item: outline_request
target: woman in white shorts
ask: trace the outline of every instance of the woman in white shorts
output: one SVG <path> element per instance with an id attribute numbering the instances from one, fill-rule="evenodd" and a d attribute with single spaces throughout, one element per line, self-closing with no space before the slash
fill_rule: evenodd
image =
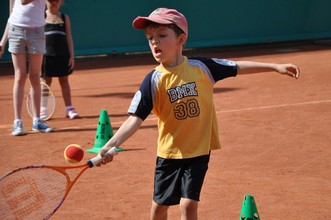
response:
<path id="1" fill-rule="evenodd" d="M 13 89 L 13 101 L 15 118 L 12 133 L 13 136 L 24 135 L 22 117 L 22 113 L 24 94 L 24 89 L 27 76 L 28 76 L 31 85 L 33 110 L 33 117 L 32 130 L 42 132 L 51 132 L 53 129 L 40 119 L 40 100 L 41 96 L 40 81 L 40 74 L 43 56 L 45 52 L 45 39 L 44 32 L 45 18 L 44 16 L 45 12 L 46 0 L 10 0 L 10 15 L 2 38 L 0 44 L 1 49 L 0 54 L 0 58 L 3 54 L 7 41 L 9 41 L 9 46 L 8 50 L 11 54 L 15 73 L 15 77 Z M 27 66 L 27 59 L 29 64 Z"/>

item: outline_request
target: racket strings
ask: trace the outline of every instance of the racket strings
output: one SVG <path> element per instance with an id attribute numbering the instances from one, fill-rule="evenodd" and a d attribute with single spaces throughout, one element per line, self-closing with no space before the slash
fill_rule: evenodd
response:
<path id="1" fill-rule="evenodd" d="M 51 117 L 55 111 L 56 103 L 55 97 L 52 91 L 48 85 L 43 81 L 42 80 L 40 84 L 41 88 L 41 93 L 40 112 L 43 120 L 47 120 L 51 118 Z M 33 111 L 32 100 L 31 90 L 28 96 L 27 95 L 26 105 L 28 112 L 31 117 L 33 117 Z"/>
<path id="2" fill-rule="evenodd" d="M 52 169 L 44 168 L 33 168 L 31 169 L 25 169 L 11 174 L 0 180 L 1 185 L 0 192 L 0 219 L 44 219 L 53 213 L 62 202 L 67 188 L 67 180 L 65 175 Z"/>
<path id="3" fill-rule="evenodd" d="M 41 98 L 41 109 L 44 109 L 48 111 L 45 113 L 49 115 L 55 111 L 55 98 L 52 92 L 47 89 L 47 91 L 43 91 L 42 89 Z"/>
<path id="4" fill-rule="evenodd" d="M 44 117 L 48 119 L 48 118 L 55 110 L 55 98 L 50 88 L 46 83 L 42 82 L 41 83 L 41 111 L 45 111 L 40 113 L 42 113 L 46 115 L 48 115 Z"/>

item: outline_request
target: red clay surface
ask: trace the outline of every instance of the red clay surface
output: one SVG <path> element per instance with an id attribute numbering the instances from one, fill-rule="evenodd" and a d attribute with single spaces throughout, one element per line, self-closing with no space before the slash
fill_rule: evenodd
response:
<path id="1" fill-rule="evenodd" d="M 331 219 L 331 159 L 331 118 L 330 114 L 331 108 L 331 47 L 318 45 L 286 45 L 282 47 L 273 47 L 257 49 L 229 51 L 213 51 L 207 54 L 205 50 L 203 55 L 238 60 L 248 60 L 268 62 L 293 62 L 301 68 L 301 77 L 297 80 L 271 72 L 265 73 L 244 75 L 224 80 L 216 84 L 214 96 L 223 149 L 212 152 L 211 161 L 202 192 L 199 210 L 200 220 L 238 219 L 244 195 L 253 194 L 262 220 L 297 219 Z M 64 148 L 70 144 L 80 144 L 85 150 L 93 147 L 100 110 L 107 109 L 114 132 L 127 117 L 126 111 L 134 94 L 144 77 L 156 64 L 150 56 L 136 57 L 115 59 L 109 58 L 77 61 L 77 69 L 71 77 L 73 103 L 82 117 L 74 121 L 64 118 L 64 108 L 59 84 L 55 80 L 52 87 L 57 99 L 57 109 L 49 123 L 57 131 L 47 134 L 31 133 L 31 120 L 24 107 L 23 113 L 24 127 L 28 134 L 21 137 L 10 136 L 13 119 L 12 92 L 13 77 L 11 68 L 0 68 L 0 148 L 0 175 L 15 168 L 31 164 L 68 165 L 63 156 Z M 116 156 L 114 162 L 104 167 L 87 170 L 74 186 L 65 202 L 52 219 L 68 219 L 72 220 L 91 219 L 148 219 L 152 197 L 154 168 L 156 149 L 157 129 L 155 116 L 150 115 L 136 134 L 121 147 L 128 148 L 136 148 L 141 150 L 124 152 Z M 169 209 L 169 219 L 179 219 L 179 206 L 174 206 Z M 84 160 L 91 158 L 95 154 L 85 153 Z"/>

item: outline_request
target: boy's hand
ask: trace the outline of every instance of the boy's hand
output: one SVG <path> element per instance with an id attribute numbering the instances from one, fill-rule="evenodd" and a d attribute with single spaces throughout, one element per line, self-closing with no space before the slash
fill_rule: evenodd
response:
<path id="1" fill-rule="evenodd" d="M 282 74 L 284 74 L 295 78 L 298 79 L 300 74 L 300 70 L 299 69 L 296 65 L 292 64 L 279 64 L 277 67 L 277 71 Z"/>
<path id="2" fill-rule="evenodd" d="M 107 153 L 111 148 L 112 147 L 107 147 L 105 146 L 101 148 L 99 152 L 99 156 L 100 155 L 102 159 L 100 163 L 95 165 L 97 166 L 101 166 L 101 164 L 106 164 L 112 161 L 114 156 L 114 154 L 107 154 Z"/>

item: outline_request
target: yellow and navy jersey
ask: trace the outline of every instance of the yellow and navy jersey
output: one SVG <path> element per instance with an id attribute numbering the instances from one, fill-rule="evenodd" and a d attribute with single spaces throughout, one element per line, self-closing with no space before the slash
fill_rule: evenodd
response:
<path id="1" fill-rule="evenodd" d="M 152 111 L 158 118 L 158 127 L 159 131 L 158 142 L 157 156 L 164 158 L 178 159 L 195 157 L 209 154 L 210 150 L 219 149 L 220 145 L 218 134 L 218 128 L 213 100 L 213 90 L 214 84 L 218 81 L 228 77 L 232 77 L 237 75 L 237 66 L 235 62 L 228 60 L 204 57 L 194 57 L 188 58 L 186 56 L 184 62 L 178 66 L 167 68 L 158 66 L 146 76 L 135 95 L 129 108 L 128 113 L 138 116 L 144 121 Z"/>

